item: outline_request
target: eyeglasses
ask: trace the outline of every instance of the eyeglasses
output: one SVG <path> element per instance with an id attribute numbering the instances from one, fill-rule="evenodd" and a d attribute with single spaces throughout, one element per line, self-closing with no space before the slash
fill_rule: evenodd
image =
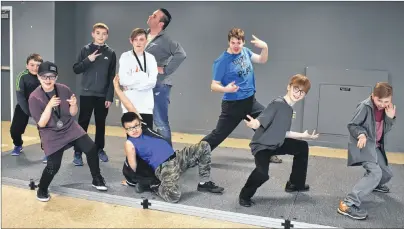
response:
<path id="1" fill-rule="evenodd" d="M 39 75 L 39 78 L 43 80 L 48 80 L 46 79 L 52 80 L 56 80 L 57 79 L 57 75 Z"/>
<path id="2" fill-rule="evenodd" d="M 126 131 L 130 131 L 137 130 L 141 128 L 141 126 L 142 125 L 138 124 L 133 127 L 131 127 L 125 128 Z"/>
<path id="3" fill-rule="evenodd" d="M 304 95 L 306 92 L 304 90 L 300 90 L 299 87 L 295 86 L 293 88 L 293 92 L 295 93 L 299 93 L 300 95 Z"/>

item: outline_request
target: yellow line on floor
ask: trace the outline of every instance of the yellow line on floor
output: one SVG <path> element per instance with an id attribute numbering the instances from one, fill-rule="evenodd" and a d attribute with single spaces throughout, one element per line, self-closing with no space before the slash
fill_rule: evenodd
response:
<path id="1" fill-rule="evenodd" d="M 323 147 L 312 146 L 310 149 L 310 155 L 323 157 L 347 159 L 347 150 L 343 149 L 339 149 Z M 199 142 L 205 135 L 190 134 L 174 132 L 172 134 L 172 141 L 177 143 L 192 144 Z M 232 148 L 245 149 L 250 150 L 249 146 L 250 140 L 248 139 L 244 139 L 228 138 L 218 147 L 227 147 Z M 40 143 L 36 127 L 32 125 L 28 125 L 24 136 L 23 137 L 24 141 L 24 145 L 35 144 Z M 3 135 L 2 144 L 6 144 L 7 146 L 2 147 L 2 152 L 8 151 L 12 149 L 13 145 L 9 134 L 10 122 L 2 121 L 2 133 Z M 115 126 L 106 126 L 106 135 L 108 136 L 125 137 L 126 135 L 124 131 L 121 127 Z M 404 164 L 404 153 L 392 152 L 388 152 L 387 156 L 391 164 Z M 88 129 L 88 133 L 95 134 L 95 125 L 90 125 Z"/>
<path id="2" fill-rule="evenodd" d="M 50 202 L 39 202 L 36 198 L 36 192 L 26 189 L 17 188 L 12 186 L 2 185 L 2 227 L 5 228 L 259 228 L 253 226 L 192 216 L 163 212 L 155 210 L 147 210 L 118 205 L 63 196 L 50 193 L 51 197 Z M 16 203 L 23 203 L 23 205 Z"/>

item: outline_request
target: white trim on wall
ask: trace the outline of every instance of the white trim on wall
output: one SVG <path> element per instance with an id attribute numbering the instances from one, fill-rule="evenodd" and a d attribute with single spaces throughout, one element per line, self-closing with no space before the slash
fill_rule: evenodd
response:
<path id="1" fill-rule="evenodd" d="M 13 118 L 14 104 L 14 85 L 13 66 L 13 21 L 12 6 L 2 6 L 1 9 L 3 11 L 9 11 L 9 26 L 10 45 L 10 64 L 9 68 L 10 72 L 10 112 L 11 116 L 10 118 L 11 122 Z"/>

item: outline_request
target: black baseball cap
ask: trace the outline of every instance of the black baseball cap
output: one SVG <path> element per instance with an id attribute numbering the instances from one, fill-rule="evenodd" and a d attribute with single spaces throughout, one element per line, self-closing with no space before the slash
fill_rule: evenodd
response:
<path id="1" fill-rule="evenodd" d="M 58 73 L 58 68 L 54 63 L 47 61 L 42 63 L 41 63 L 38 69 L 38 75 L 42 75 L 48 73 L 52 73 L 56 75 L 57 77 Z"/>

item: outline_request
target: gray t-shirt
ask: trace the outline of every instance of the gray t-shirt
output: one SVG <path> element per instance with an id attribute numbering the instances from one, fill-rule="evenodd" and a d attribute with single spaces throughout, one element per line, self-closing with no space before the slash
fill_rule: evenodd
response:
<path id="1" fill-rule="evenodd" d="M 292 107 L 289 105 L 283 97 L 278 97 L 269 103 L 265 110 L 259 115 L 258 119 L 261 125 L 255 132 L 255 133 L 250 144 L 250 146 L 253 155 L 262 150 L 273 150 L 281 146 L 284 142 L 287 131 L 290 131 L 292 121 L 293 111 Z"/>
<path id="2" fill-rule="evenodd" d="M 70 105 L 67 99 L 70 99 L 73 93 L 68 87 L 62 84 L 56 83 L 54 87 L 57 87 L 58 95 L 61 100 L 60 106 L 61 116 L 60 120 L 64 123 L 62 128 L 58 128 L 56 123 L 59 119 L 55 113 L 53 112 L 46 126 L 42 128 L 39 126 L 39 132 L 45 155 L 49 156 L 50 155 L 63 148 L 70 147 L 69 143 L 85 135 L 86 133 L 70 114 Z M 45 94 L 45 93 L 40 86 L 32 92 L 29 98 L 29 108 L 33 119 L 38 122 L 49 101 L 49 99 Z M 48 93 L 50 98 L 55 94 L 55 91 Z"/>

